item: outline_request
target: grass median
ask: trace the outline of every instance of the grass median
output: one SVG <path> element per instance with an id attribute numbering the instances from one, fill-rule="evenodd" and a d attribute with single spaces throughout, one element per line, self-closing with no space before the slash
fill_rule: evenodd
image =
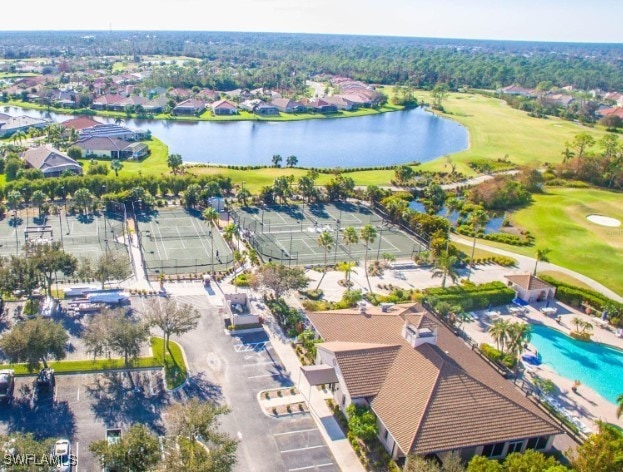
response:
<path id="1" fill-rule="evenodd" d="M 169 390 L 180 386 L 185 382 L 188 374 L 182 351 L 180 345 L 170 340 L 166 356 L 163 355 L 164 347 L 164 338 L 152 337 L 150 341 L 154 358 L 159 361 L 162 366 L 164 356 L 164 362 L 166 385 Z"/>
<path id="2" fill-rule="evenodd" d="M 62 374 L 98 372 L 110 370 L 121 370 L 126 368 L 123 358 L 113 358 L 111 359 L 100 359 L 51 361 L 48 362 L 48 366 L 53 369 L 55 373 Z M 131 368 L 135 369 L 139 368 L 162 367 L 162 361 L 154 357 L 142 357 L 131 362 Z M 25 364 L 9 364 L 0 366 L 4 369 L 13 369 L 16 376 L 20 376 L 35 375 L 43 366 L 40 364 L 34 371 L 30 372 Z"/>

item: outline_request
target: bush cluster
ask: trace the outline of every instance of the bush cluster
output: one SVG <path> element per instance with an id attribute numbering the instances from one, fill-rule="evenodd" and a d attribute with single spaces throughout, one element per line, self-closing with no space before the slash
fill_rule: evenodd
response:
<path id="1" fill-rule="evenodd" d="M 497 364 L 506 368 L 513 369 L 516 363 L 516 357 L 509 354 L 506 355 L 499 350 L 492 346 L 486 343 L 482 343 L 479 348 L 483 355 L 489 359 Z"/>
<path id="2" fill-rule="evenodd" d="M 472 310 L 483 309 L 489 306 L 496 306 L 510 303 L 515 296 L 515 292 L 511 289 L 501 282 L 492 282 L 479 285 L 467 284 L 445 288 L 433 288 L 425 290 L 427 300 L 433 305 L 442 301 L 452 305 L 460 306 L 465 311 Z"/>
<path id="3" fill-rule="evenodd" d="M 623 304 L 610 299 L 604 295 L 596 291 L 578 287 L 572 285 L 558 280 L 553 277 L 546 275 L 540 275 L 539 278 L 557 288 L 556 293 L 556 298 L 562 302 L 575 307 L 580 307 L 584 302 L 598 310 L 603 310 L 607 307 L 615 308 L 618 312 L 623 312 Z"/>

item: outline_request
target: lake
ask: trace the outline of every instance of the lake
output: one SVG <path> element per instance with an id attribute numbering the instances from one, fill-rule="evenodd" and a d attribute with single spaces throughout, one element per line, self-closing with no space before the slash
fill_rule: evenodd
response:
<path id="1" fill-rule="evenodd" d="M 196 162 L 235 165 L 270 165 L 273 154 L 280 154 L 284 159 L 291 154 L 297 156 L 300 167 L 367 167 L 416 162 L 426 162 L 441 156 L 468 149 L 468 132 L 464 127 L 453 121 L 439 117 L 421 108 L 411 110 L 340 119 L 320 119 L 284 122 L 252 121 L 218 122 L 185 122 L 169 120 L 128 120 L 125 126 L 151 131 L 153 135 L 167 144 L 171 153 L 180 153 L 185 162 Z M 11 107 L 0 107 L 4 112 L 14 116 L 25 115 L 57 121 L 63 121 L 73 116 Z M 92 117 L 99 121 L 109 123 L 114 122 L 114 118 Z"/>

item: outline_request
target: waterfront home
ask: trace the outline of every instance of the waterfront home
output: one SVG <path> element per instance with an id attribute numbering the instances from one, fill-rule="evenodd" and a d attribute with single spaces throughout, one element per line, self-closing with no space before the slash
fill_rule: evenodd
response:
<path id="1" fill-rule="evenodd" d="M 132 109 L 138 105 L 143 106 L 149 101 L 147 98 L 140 96 L 132 95 L 127 97 L 112 105 L 111 109 L 114 111 L 125 111 L 129 109 Z"/>
<path id="2" fill-rule="evenodd" d="M 66 154 L 48 145 L 44 145 L 38 147 L 29 149 L 23 153 L 22 157 L 29 167 L 41 170 L 45 177 L 57 177 L 66 172 L 70 172 L 76 174 L 82 174 L 82 167 L 73 159 Z"/>
<path id="3" fill-rule="evenodd" d="M 324 96 L 324 101 L 335 106 L 339 110 L 344 110 L 349 111 L 353 109 L 353 103 L 350 101 L 339 95 L 334 95 L 325 97 Z"/>
<path id="4" fill-rule="evenodd" d="M 558 93 L 549 92 L 543 96 L 543 102 L 551 105 L 564 107 L 565 108 L 574 102 L 574 97 L 570 95 Z"/>
<path id="5" fill-rule="evenodd" d="M 124 159 L 134 157 L 134 153 L 146 152 L 143 146 L 146 148 L 144 144 L 138 149 L 131 148 L 131 145 L 126 141 L 110 137 L 92 137 L 82 138 L 72 145 L 81 149 L 86 157 L 101 157 L 113 159 Z M 139 158 L 147 154 L 142 154 Z"/>
<path id="6" fill-rule="evenodd" d="M 143 109 L 144 109 L 146 113 L 152 113 L 154 114 L 161 113 L 166 105 L 167 105 L 168 101 L 165 97 L 158 97 L 147 102 L 143 105 Z"/>
<path id="7" fill-rule="evenodd" d="M 279 109 L 275 106 L 268 104 L 264 102 L 259 102 L 253 109 L 253 113 L 257 115 L 264 116 L 279 116 Z"/>
<path id="8" fill-rule="evenodd" d="M 27 132 L 31 128 L 43 129 L 50 123 L 46 120 L 25 116 L 20 116 L 16 117 L 10 117 L 0 125 L 0 138 L 6 138 L 18 132 Z"/>
<path id="9" fill-rule="evenodd" d="M 518 86 L 512 85 L 510 86 L 504 87 L 498 90 L 499 93 L 510 95 L 516 95 L 526 97 L 535 97 L 536 95 L 533 89 L 529 89 Z"/>
<path id="10" fill-rule="evenodd" d="M 70 119 L 69 119 L 60 123 L 63 127 L 70 129 L 74 129 L 77 131 L 79 131 L 86 128 L 90 128 L 94 126 L 101 125 L 102 123 L 85 116 L 82 116 Z"/>
<path id="11" fill-rule="evenodd" d="M 141 138 L 143 133 L 119 125 L 111 124 L 100 124 L 87 128 L 85 128 L 79 131 L 81 140 L 91 137 L 107 137 L 121 139 L 127 141 L 133 141 Z"/>
<path id="12" fill-rule="evenodd" d="M 226 99 L 222 99 L 215 102 L 211 105 L 212 110 L 215 115 L 234 115 L 238 113 L 238 109 L 234 103 Z"/>
<path id="13" fill-rule="evenodd" d="M 308 102 L 308 108 L 312 111 L 320 113 L 335 113 L 338 111 L 338 107 L 334 104 L 330 103 L 325 99 L 316 98 Z"/>
<path id="14" fill-rule="evenodd" d="M 549 416 L 538 408 L 509 381 L 505 379 L 458 337 L 417 303 L 386 308 L 363 306 L 359 308 L 307 314 L 313 328 L 324 342 L 317 344 L 316 366 L 301 366 L 301 373 L 314 385 L 323 383 L 329 386 L 335 403 L 344 411 L 351 404 L 368 406 L 377 418 L 378 436 L 385 449 L 396 459 L 412 454 L 426 456 L 435 455 L 442 460 L 451 452 L 458 453 L 464 461 L 477 454 L 499 459 L 513 452 L 523 452 L 529 449 L 549 451 L 555 436 L 564 432 Z"/>
<path id="15" fill-rule="evenodd" d="M 508 286 L 514 290 L 518 298 L 527 302 L 542 301 L 553 299 L 556 293 L 556 287 L 530 274 L 521 274 L 519 275 L 508 275 L 504 276 L 508 282 Z"/>
<path id="16" fill-rule="evenodd" d="M 205 102 L 195 99 L 187 99 L 175 106 L 172 112 L 175 116 L 176 115 L 197 116 L 204 112 L 206 108 Z"/>
<path id="17" fill-rule="evenodd" d="M 279 111 L 286 113 L 302 113 L 306 112 L 306 107 L 301 103 L 297 101 L 286 98 L 276 98 L 271 101 L 271 104 L 279 109 Z"/>
<path id="18" fill-rule="evenodd" d="M 119 102 L 125 98 L 121 95 L 113 94 L 106 94 L 108 95 L 100 96 L 93 100 L 91 107 L 94 110 L 111 110 L 114 105 Z"/>

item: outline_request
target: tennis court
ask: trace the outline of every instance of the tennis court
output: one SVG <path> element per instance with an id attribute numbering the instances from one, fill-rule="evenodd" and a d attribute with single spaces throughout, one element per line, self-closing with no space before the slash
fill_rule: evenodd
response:
<path id="1" fill-rule="evenodd" d="M 11 212 L 8 217 L 0 223 L 0 253 L 4 256 L 19 254 L 23 253 L 27 241 L 38 243 L 53 241 L 61 242 L 63 249 L 78 258 L 87 258 L 91 260 L 92 266 L 99 256 L 106 251 L 116 251 L 127 258 L 129 270 L 131 271 L 131 265 L 126 244 L 125 217 L 122 211 L 115 211 L 114 205 L 109 211 L 93 213 L 85 215 L 67 215 L 62 211 L 56 215 L 44 215 L 39 218 L 37 209 L 29 208 L 20 209 L 14 218 Z"/>
<path id="2" fill-rule="evenodd" d="M 345 227 L 354 227 L 358 234 L 365 225 L 372 225 L 377 233 L 375 241 L 367 247 L 368 260 L 380 259 L 385 254 L 390 254 L 397 259 L 411 258 L 414 254 L 425 249 L 419 243 L 365 206 L 351 203 L 335 203 L 331 204 L 312 204 L 285 206 L 273 206 L 261 208 L 239 208 L 232 212 L 233 219 L 243 230 L 243 234 L 265 259 L 297 265 L 323 264 L 325 260 L 325 249 L 317 243 L 321 232 L 327 231 L 338 244 L 332 244 L 326 255 L 327 263 L 335 263 L 348 260 L 363 261 L 367 248 L 362 242 L 350 245 L 344 244 L 343 231 Z"/>
<path id="3" fill-rule="evenodd" d="M 214 230 L 201 216 L 199 211 L 176 209 L 162 209 L 149 213 L 139 213 L 137 225 L 140 237 L 140 242 L 146 269 L 149 276 L 155 276 L 161 274 L 177 274 L 198 273 L 224 270 L 233 264 L 233 254 L 219 232 Z"/>

